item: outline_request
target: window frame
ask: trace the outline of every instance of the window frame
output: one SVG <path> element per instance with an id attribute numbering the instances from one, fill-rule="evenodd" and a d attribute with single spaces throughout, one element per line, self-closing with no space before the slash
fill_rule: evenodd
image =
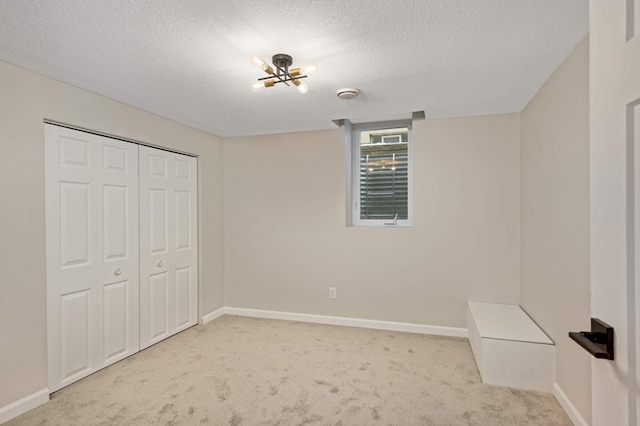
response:
<path id="1" fill-rule="evenodd" d="M 351 185 L 351 208 L 352 214 L 351 225 L 355 227 L 385 227 L 389 228 L 398 227 L 409 227 L 413 226 L 413 181 L 412 177 L 413 173 L 412 160 L 412 120 L 395 120 L 389 121 L 375 122 L 352 124 L 350 137 L 351 143 L 351 163 L 350 167 Z M 361 135 L 363 131 L 372 131 L 398 128 L 407 127 L 407 219 L 399 219 L 395 220 L 383 219 L 361 219 L 360 214 L 360 159 Z"/>

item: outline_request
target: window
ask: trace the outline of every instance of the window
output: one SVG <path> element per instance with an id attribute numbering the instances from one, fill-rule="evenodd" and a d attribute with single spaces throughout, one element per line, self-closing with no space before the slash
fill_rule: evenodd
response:
<path id="1" fill-rule="evenodd" d="M 401 143 L 402 141 L 402 136 L 403 135 L 400 134 L 396 135 L 383 135 L 381 138 L 381 142 L 382 144 L 393 143 Z"/>
<path id="2" fill-rule="evenodd" d="M 352 222 L 353 226 L 410 226 L 412 218 L 411 205 L 411 176 L 410 145 L 411 129 L 410 120 L 400 122 L 372 123 L 353 125 L 351 138 L 352 156 Z"/>

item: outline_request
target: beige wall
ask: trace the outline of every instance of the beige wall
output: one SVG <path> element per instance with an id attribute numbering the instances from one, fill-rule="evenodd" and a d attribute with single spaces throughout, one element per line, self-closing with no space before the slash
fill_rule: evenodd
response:
<path id="1" fill-rule="evenodd" d="M 201 313 L 206 314 L 223 305 L 223 231 L 222 142 L 217 137 L 19 68 L 0 61 L 0 139 L 3 151 L 0 157 L 0 242 L 0 345 L 0 407 L 47 387 L 45 278 L 44 131 L 43 118 L 59 121 L 198 155 L 199 159 L 199 209 L 201 260 Z"/>
<path id="2" fill-rule="evenodd" d="M 414 226 L 410 228 L 362 228 L 345 226 L 344 129 L 224 139 L 225 179 L 225 301 L 227 306 L 459 327 L 466 327 L 466 300 L 519 303 L 519 139 L 520 125 L 519 114 L 502 115 L 415 122 L 413 132 Z M 328 300 L 328 286 L 337 286 L 337 300 Z"/>
<path id="3" fill-rule="evenodd" d="M 590 324 L 589 217 L 589 139 L 588 38 L 584 39 L 551 77 L 522 112 L 521 151 L 522 180 L 521 185 L 521 305 L 556 343 L 556 381 L 587 421 L 591 419 L 591 389 L 590 355 L 567 337 L 568 332 L 588 329 Z"/>

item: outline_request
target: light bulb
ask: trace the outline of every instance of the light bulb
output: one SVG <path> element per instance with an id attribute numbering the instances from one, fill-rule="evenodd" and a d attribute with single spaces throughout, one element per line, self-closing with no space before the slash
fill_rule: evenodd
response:
<path id="1" fill-rule="evenodd" d="M 251 57 L 251 61 L 252 65 L 256 66 L 264 71 L 268 74 L 273 74 L 273 69 L 268 65 L 264 59 L 259 56 L 255 55 Z"/>
<path id="2" fill-rule="evenodd" d="M 317 70 L 317 65 L 314 63 L 310 63 L 302 67 L 301 68 L 301 73 L 307 75 L 314 74 Z"/>
<path id="3" fill-rule="evenodd" d="M 308 85 L 299 79 L 294 79 L 290 81 L 297 87 L 299 92 L 302 94 L 303 94 L 307 93 L 309 89 Z"/>
<path id="4" fill-rule="evenodd" d="M 296 84 L 298 91 L 302 94 L 304 94 L 308 92 L 309 88 L 307 84 L 303 82 L 299 82 L 299 84 Z M 298 80 L 293 80 L 296 81 L 300 81 Z"/>
<path id="5" fill-rule="evenodd" d="M 317 66 L 315 63 L 311 63 L 301 67 L 289 69 L 289 73 L 292 77 L 296 77 L 302 75 L 309 75 L 315 73 L 317 70 Z"/>
<path id="6" fill-rule="evenodd" d="M 251 89 L 254 92 L 258 92 L 265 88 L 264 82 L 260 81 L 252 84 Z"/>
<path id="7" fill-rule="evenodd" d="M 266 66 L 266 63 L 264 59 L 259 56 L 255 55 L 251 57 L 251 63 L 256 67 L 262 69 L 265 64 Z"/>
<path id="8" fill-rule="evenodd" d="M 252 84 L 251 89 L 252 91 L 256 92 L 260 91 L 266 87 L 271 87 L 275 85 L 275 81 L 273 80 L 261 80 L 263 81 L 258 81 Z"/>

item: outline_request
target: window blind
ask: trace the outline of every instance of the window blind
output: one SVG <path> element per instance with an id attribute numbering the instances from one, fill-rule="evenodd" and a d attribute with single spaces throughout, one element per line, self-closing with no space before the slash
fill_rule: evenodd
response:
<path id="1" fill-rule="evenodd" d="M 386 152 L 382 154 L 374 155 L 361 153 L 360 158 L 360 219 L 391 220 L 406 220 L 408 216 L 408 157 L 406 149 L 406 144 L 400 143 L 396 152 Z"/>

